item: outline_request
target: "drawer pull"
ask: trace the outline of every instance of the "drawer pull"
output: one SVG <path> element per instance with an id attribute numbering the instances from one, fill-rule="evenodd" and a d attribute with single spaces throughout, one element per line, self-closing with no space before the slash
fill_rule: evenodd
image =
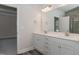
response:
<path id="1" fill-rule="evenodd" d="M 46 39 L 48 39 L 47 37 Z"/>
<path id="2" fill-rule="evenodd" d="M 48 42 L 45 43 L 48 44 Z"/>
<path id="3" fill-rule="evenodd" d="M 61 46 L 58 46 L 58 48 L 61 48 Z"/>

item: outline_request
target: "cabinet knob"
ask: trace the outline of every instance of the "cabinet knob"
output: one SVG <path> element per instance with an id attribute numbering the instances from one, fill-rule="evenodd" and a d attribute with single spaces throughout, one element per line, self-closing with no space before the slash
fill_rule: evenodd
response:
<path id="1" fill-rule="evenodd" d="M 36 40 L 39 41 L 39 39 Z"/>
<path id="2" fill-rule="evenodd" d="M 58 48 L 61 48 L 61 46 L 58 46 Z"/>
<path id="3" fill-rule="evenodd" d="M 47 44 L 48 44 L 48 42 L 44 43 Z"/>
<path id="4" fill-rule="evenodd" d="M 48 38 L 45 39 L 48 40 Z"/>

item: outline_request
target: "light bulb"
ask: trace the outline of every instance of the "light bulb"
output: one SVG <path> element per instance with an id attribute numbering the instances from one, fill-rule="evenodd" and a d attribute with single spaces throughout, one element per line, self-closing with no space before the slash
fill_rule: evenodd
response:
<path id="1" fill-rule="evenodd" d="M 50 6 L 45 7 L 47 8 L 42 9 L 42 12 L 47 12 L 51 10 L 52 10 L 52 6 L 48 5 Z"/>

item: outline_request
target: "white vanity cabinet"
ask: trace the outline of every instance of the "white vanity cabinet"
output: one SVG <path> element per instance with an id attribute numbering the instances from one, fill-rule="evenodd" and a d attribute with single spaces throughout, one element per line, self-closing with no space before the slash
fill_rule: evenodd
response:
<path id="1" fill-rule="evenodd" d="M 48 41 L 49 43 L 47 36 L 36 34 L 33 35 L 33 41 L 32 39 L 33 43 L 33 47 L 39 51 L 40 52 L 44 54 L 48 54 L 48 49 L 49 51 L 48 47 L 49 49 L 48 45 Z"/>
<path id="2" fill-rule="evenodd" d="M 79 55 L 79 41 L 70 40 L 56 37 L 49 36 L 45 35 L 37 34 L 33 34 L 33 44 L 34 48 L 38 50 L 40 52 L 47 55 Z"/>
<path id="3" fill-rule="evenodd" d="M 59 55 L 60 53 L 60 48 L 61 48 L 59 40 L 55 38 L 49 37 L 49 44 L 50 52 L 49 50 L 50 55 Z"/>
<path id="4" fill-rule="evenodd" d="M 76 41 L 64 39 L 60 39 L 61 50 L 61 54 L 70 55 L 79 55 L 79 41 Z"/>
<path id="5" fill-rule="evenodd" d="M 50 44 L 49 47 L 50 45 L 49 49 L 50 47 L 50 54 L 53 55 L 79 55 L 79 42 L 66 39 L 56 38 L 52 37 L 48 38 L 51 40 L 49 40 Z"/>
<path id="6" fill-rule="evenodd" d="M 75 51 L 75 47 L 71 46 L 74 45 L 70 43 L 72 42 L 64 39 L 56 38 L 51 37 L 49 43 L 50 41 L 50 46 L 49 44 L 50 48 L 50 54 L 53 55 L 69 55 L 76 54 L 74 53 Z"/>

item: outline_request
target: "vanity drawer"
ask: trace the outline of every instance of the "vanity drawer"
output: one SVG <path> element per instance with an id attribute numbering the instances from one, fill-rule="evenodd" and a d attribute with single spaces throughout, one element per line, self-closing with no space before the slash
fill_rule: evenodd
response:
<path id="1" fill-rule="evenodd" d="M 49 39 L 50 45 L 53 44 L 58 44 L 70 47 L 79 48 L 79 42 L 78 41 L 74 41 L 66 39 L 59 38 L 51 37 L 49 38 L 50 40 Z"/>
<path id="2" fill-rule="evenodd" d="M 71 47 L 77 49 L 79 49 L 79 42 L 70 40 L 64 39 L 58 39 L 60 40 L 60 44 L 63 45 L 67 45 L 65 46 Z"/>
<path id="3" fill-rule="evenodd" d="M 50 54 L 55 55 L 70 55 L 79 54 L 79 42 L 69 40 L 65 39 L 56 38 L 50 37 L 49 43 L 50 41 L 49 46 Z"/>

